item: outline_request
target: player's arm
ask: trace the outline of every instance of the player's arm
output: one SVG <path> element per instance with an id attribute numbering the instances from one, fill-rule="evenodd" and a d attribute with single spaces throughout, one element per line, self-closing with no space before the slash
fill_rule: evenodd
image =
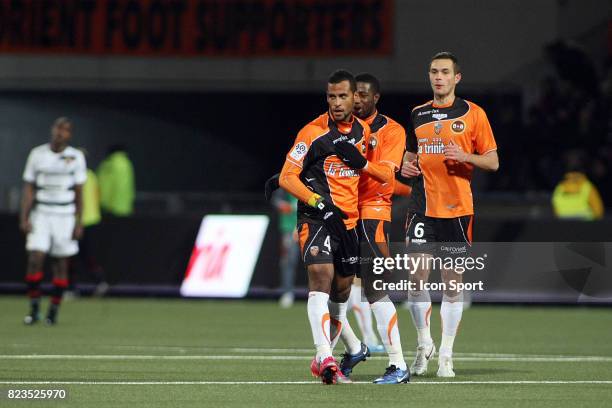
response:
<path id="1" fill-rule="evenodd" d="M 449 145 L 445 146 L 445 158 L 463 163 L 468 163 L 486 171 L 497 171 L 499 167 L 499 158 L 496 150 L 490 151 L 482 155 L 464 152 L 461 147 L 451 142 Z"/>
<path id="2" fill-rule="evenodd" d="M 83 232 L 82 218 L 83 202 L 83 193 L 82 195 L 83 187 L 82 183 L 74 186 L 75 196 L 75 227 L 73 233 L 73 238 L 77 240 L 81 239 Z"/>
<path id="3" fill-rule="evenodd" d="M 396 179 L 394 185 L 394 189 L 393 194 L 399 196 L 407 196 L 411 194 L 412 188 L 412 187 L 407 185 Z"/>
<path id="4" fill-rule="evenodd" d="M 421 171 L 418 165 L 418 157 L 417 153 L 418 149 L 418 145 L 415 131 L 413 130 L 412 121 L 412 116 L 406 134 L 406 139 L 405 143 L 406 149 L 403 156 L 400 172 L 401 177 L 408 179 L 421 175 Z"/>
<path id="5" fill-rule="evenodd" d="M 30 221 L 30 214 L 34 203 L 36 174 L 34 152 L 32 151 L 28 156 L 23 174 L 23 179 L 24 183 L 22 191 L 22 197 L 20 205 L 20 229 L 25 233 L 29 233 L 32 228 Z"/>
<path id="6" fill-rule="evenodd" d="M 279 186 L 299 200 L 314 207 L 317 199 L 320 196 L 311 190 L 300 180 L 300 176 L 305 163 L 308 159 L 312 142 L 312 130 L 305 126 L 298 134 L 293 146 L 287 155 L 278 180 Z"/>
<path id="7" fill-rule="evenodd" d="M 387 131 L 383 142 L 380 147 L 381 151 L 379 161 L 375 163 L 369 161 L 364 169 L 366 173 L 370 175 L 379 182 L 386 183 L 392 182 L 395 178 L 395 173 L 400 169 L 406 142 L 406 133 L 402 126 L 398 124 L 392 123 Z"/>
<path id="8" fill-rule="evenodd" d="M 30 215 L 34 200 L 34 190 L 35 192 L 34 184 L 30 182 L 24 182 L 22 192 L 22 196 L 20 208 L 20 228 L 23 232 L 27 234 L 31 231 Z"/>
<path id="9" fill-rule="evenodd" d="M 377 162 L 372 162 L 367 160 L 357 146 L 345 141 L 336 143 L 335 148 L 336 155 L 348 166 L 354 169 L 361 170 L 373 177 L 376 180 L 382 183 L 387 183 L 393 180 L 393 167 L 387 163 Z M 369 141 L 369 129 L 366 129 L 365 141 Z"/>
<path id="10" fill-rule="evenodd" d="M 462 162 L 469 163 L 481 169 L 488 171 L 497 171 L 499 168 L 499 158 L 497 152 L 497 147 L 489 121 L 484 111 L 480 107 L 476 107 L 475 111 L 474 138 L 473 136 L 474 149 L 477 154 L 473 153 L 464 152 L 461 147 L 452 142 L 445 146 L 445 158 Z"/>
<path id="11" fill-rule="evenodd" d="M 77 168 L 75 171 L 75 184 L 74 188 L 75 194 L 75 225 L 73 233 L 73 238 L 77 240 L 81 239 L 83 234 L 82 218 L 83 204 L 83 186 L 87 179 L 87 167 L 84 156 L 77 157 L 78 163 Z"/>
<path id="12" fill-rule="evenodd" d="M 286 160 L 280 174 L 279 181 L 280 187 L 301 201 L 309 205 L 314 206 L 314 204 L 318 195 L 308 188 L 300 179 L 302 168 L 287 160 Z"/>

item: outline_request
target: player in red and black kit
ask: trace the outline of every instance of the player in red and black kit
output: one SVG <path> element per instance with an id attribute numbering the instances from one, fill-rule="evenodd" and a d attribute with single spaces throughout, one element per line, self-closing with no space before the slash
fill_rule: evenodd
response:
<path id="1" fill-rule="evenodd" d="M 499 166 L 496 143 L 484 109 L 473 103 L 455 96 L 455 87 L 461 79 L 461 73 L 456 57 L 447 51 L 435 55 L 430 61 L 429 77 L 434 99 L 413 109 L 411 116 L 412 129 L 407 140 L 407 150 L 402 167 L 401 175 L 412 179 L 412 191 L 409 201 L 409 212 L 407 220 L 406 241 L 408 252 L 415 256 L 425 257 L 438 256 L 443 258 L 467 255 L 472 242 L 473 204 L 470 183 L 474 167 L 495 172 Z M 426 374 L 428 362 L 435 353 L 435 347 L 430 333 L 429 322 L 431 311 L 431 300 L 427 291 L 409 293 L 408 303 L 418 336 L 417 354 L 411 368 L 412 375 Z M 448 288 L 444 292 L 441 306 L 442 336 L 437 376 L 442 377 L 454 377 L 452 358 L 453 345 L 463 310 L 462 294 Z M 451 269 L 442 269 L 442 280 L 448 285 L 451 281 L 462 282 L 462 275 Z M 414 281 L 428 281 L 430 269 L 422 268 L 412 275 Z"/>

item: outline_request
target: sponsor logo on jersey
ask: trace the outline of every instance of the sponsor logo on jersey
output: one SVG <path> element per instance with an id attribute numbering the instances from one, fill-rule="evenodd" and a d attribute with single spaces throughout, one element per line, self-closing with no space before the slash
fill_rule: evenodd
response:
<path id="1" fill-rule="evenodd" d="M 413 238 L 409 240 L 411 241 L 410 242 L 414 244 L 422 244 L 427 242 L 427 240 L 426 239 L 418 238 Z"/>
<path id="2" fill-rule="evenodd" d="M 328 170 L 326 172 L 327 175 L 335 177 L 360 177 L 360 170 L 352 169 L 337 163 L 330 163 Z"/>
<path id="3" fill-rule="evenodd" d="M 442 113 L 435 113 L 437 114 L 432 114 L 432 117 L 437 120 L 441 120 L 447 118 L 448 116 L 448 114 Z"/>
<path id="4" fill-rule="evenodd" d="M 461 120 L 455 120 L 451 125 L 451 130 L 455 133 L 463 133 L 465 129 L 465 123 Z"/>
<path id="5" fill-rule="evenodd" d="M 465 253 L 467 253 L 467 248 L 465 245 L 460 247 L 448 246 L 443 245 L 440 249 L 443 251 L 448 252 L 452 254 Z"/>
<path id="6" fill-rule="evenodd" d="M 441 141 L 438 140 L 433 142 L 422 144 L 420 144 L 418 148 L 418 154 L 443 154 L 445 146 Z"/>
<path id="7" fill-rule="evenodd" d="M 341 136 L 337 138 L 332 140 L 332 143 L 335 144 L 342 141 L 346 141 L 352 144 L 355 144 L 355 137 L 353 137 L 349 139 L 347 135 L 341 135 Z"/>
<path id="8" fill-rule="evenodd" d="M 308 146 L 303 142 L 299 142 L 299 143 L 295 145 L 290 155 L 291 158 L 297 161 L 300 161 L 305 156 L 308 151 Z"/>
<path id="9" fill-rule="evenodd" d="M 315 257 L 318 255 L 319 251 L 319 247 L 317 246 L 311 246 L 309 251 L 312 256 Z"/>

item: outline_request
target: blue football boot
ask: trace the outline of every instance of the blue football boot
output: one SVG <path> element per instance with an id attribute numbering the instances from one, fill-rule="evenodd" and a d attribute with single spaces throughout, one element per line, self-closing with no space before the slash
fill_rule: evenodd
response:
<path id="1" fill-rule="evenodd" d="M 374 380 L 374 384 L 397 384 L 406 383 L 410 381 L 410 373 L 408 369 L 404 370 L 399 369 L 394 365 L 390 365 L 386 370 L 382 377 L 380 377 Z"/>
<path id="2" fill-rule="evenodd" d="M 366 360 L 371 355 L 367 345 L 361 343 L 361 349 L 358 353 L 354 354 L 350 354 L 347 352 L 342 355 L 340 366 L 341 371 L 344 376 L 349 377 L 354 367 L 359 363 Z"/>

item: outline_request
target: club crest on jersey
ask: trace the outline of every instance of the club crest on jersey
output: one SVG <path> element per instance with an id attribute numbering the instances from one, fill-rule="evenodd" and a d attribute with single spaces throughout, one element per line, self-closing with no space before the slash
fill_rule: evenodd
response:
<path id="1" fill-rule="evenodd" d="M 319 247 L 317 246 L 312 246 L 309 251 L 312 256 L 315 257 L 318 255 L 319 251 Z"/>
<path id="2" fill-rule="evenodd" d="M 451 130 L 455 133 L 463 133 L 465 129 L 465 124 L 464 122 L 460 120 L 455 120 L 451 125 Z"/>
<path id="3" fill-rule="evenodd" d="M 439 135 L 440 134 L 443 127 L 443 124 L 439 121 L 434 124 L 434 130 L 437 135 Z"/>
<path id="4" fill-rule="evenodd" d="M 375 149 L 378 143 L 376 137 L 372 136 L 370 139 L 369 143 L 369 147 L 372 149 Z"/>

